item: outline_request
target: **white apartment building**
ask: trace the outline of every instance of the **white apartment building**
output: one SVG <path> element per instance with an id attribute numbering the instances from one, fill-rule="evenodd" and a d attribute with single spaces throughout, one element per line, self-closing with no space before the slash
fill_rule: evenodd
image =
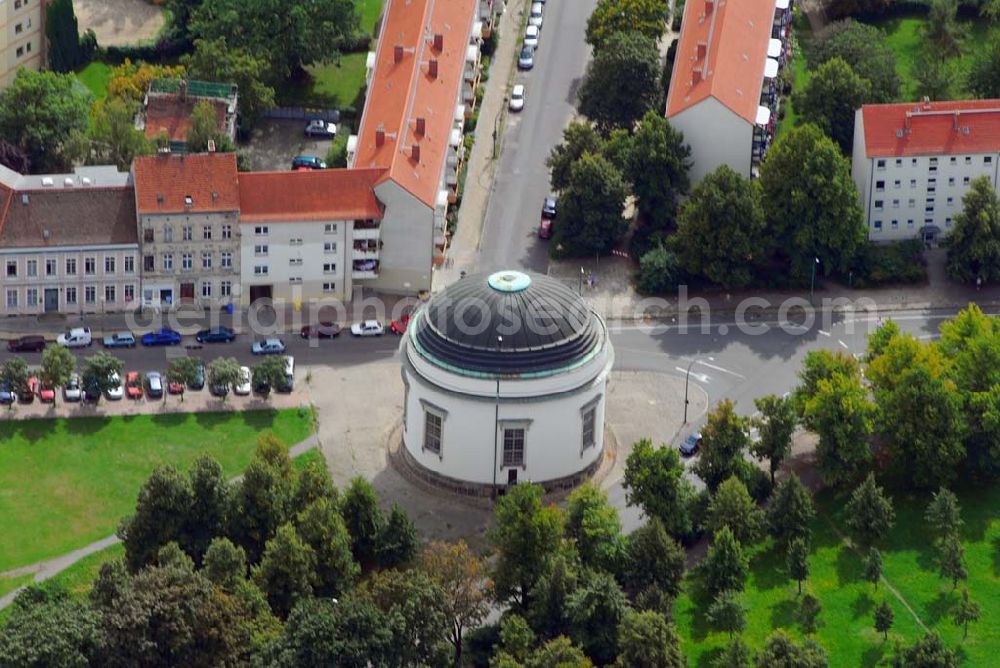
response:
<path id="1" fill-rule="evenodd" d="M 3 213 L 0 223 L 0 315 L 34 315 L 44 313 L 72 314 L 113 312 L 137 308 L 140 279 L 138 261 L 139 249 L 136 231 L 134 190 L 128 182 L 128 174 L 118 172 L 112 167 L 82 168 L 74 174 L 23 176 L 0 166 L 0 203 Z"/>
<path id="2" fill-rule="evenodd" d="M 916 238 L 932 241 L 948 233 L 953 225 L 955 215 L 962 210 L 962 199 L 974 179 L 986 175 L 996 187 L 1000 157 L 1000 100 L 966 100 L 962 101 L 866 105 L 856 112 L 852 167 L 852 176 L 863 203 L 869 239 L 873 241 L 893 241 Z"/>
<path id="3" fill-rule="evenodd" d="M 305 172 L 269 172 L 243 173 L 239 175 L 241 238 L 241 281 L 244 286 L 242 304 L 247 305 L 259 299 L 272 299 L 292 303 L 326 299 L 346 300 L 350 298 L 354 281 L 371 277 L 379 258 L 380 228 L 383 210 L 374 193 L 374 183 L 384 175 L 384 170 L 339 169 Z"/>
<path id="4" fill-rule="evenodd" d="M 45 61 L 44 15 L 46 3 L 42 0 L 0 0 L 0 89 L 12 83 L 18 69 L 22 67 L 36 71 L 42 68 Z"/>

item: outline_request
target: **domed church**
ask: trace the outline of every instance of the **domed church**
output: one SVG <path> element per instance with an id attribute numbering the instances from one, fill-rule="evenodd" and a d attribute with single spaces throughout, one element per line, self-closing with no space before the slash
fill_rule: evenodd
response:
<path id="1" fill-rule="evenodd" d="M 605 322 L 570 288 L 551 277 L 514 271 L 466 276 L 434 296 L 410 323 L 402 347 L 402 376 L 405 388 L 402 455 L 410 469 L 430 484 L 464 494 L 486 497 L 519 482 L 531 481 L 552 489 L 574 486 L 598 469 L 603 454 L 606 387 L 614 357 Z"/>

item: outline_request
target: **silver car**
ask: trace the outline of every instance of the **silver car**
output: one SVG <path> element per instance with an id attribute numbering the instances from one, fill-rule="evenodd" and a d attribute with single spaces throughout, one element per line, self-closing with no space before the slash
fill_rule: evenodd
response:
<path id="1" fill-rule="evenodd" d="M 160 373 L 155 371 L 146 372 L 145 379 L 146 390 L 149 398 L 161 398 L 163 395 L 163 390 L 162 377 Z"/>
<path id="2" fill-rule="evenodd" d="M 82 396 L 81 383 L 81 379 L 79 374 L 75 372 L 70 375 L 68 382 L 63 388 L 64 399 L 68 402 L 77 402 L 81 400 Z"/>

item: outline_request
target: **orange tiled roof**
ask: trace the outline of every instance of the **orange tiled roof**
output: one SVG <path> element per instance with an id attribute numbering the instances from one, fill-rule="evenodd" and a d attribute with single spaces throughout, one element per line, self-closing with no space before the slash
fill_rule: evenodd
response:
<path id="1" fill-rule="evenodd" d="M 666 116 L 671 117 L 712 96 L 736 114 L 753 124 L 758 110 L 768 45 L 775 15 L 775 0 L 689 0 L 685 5 L 681 31 L 667 101 Z"/>
<path id="2" fill-rule="evenodd" d="M 430 207 L 435 206 L 462 84 L 470 33 L 479 0 L 387 0 L 373 74 L 368 90 L 354 163 L 356 168 L 383 168 L 389 170 L 386 175 Z M 424 118 L 425 127 L 422 135 L 417 133 L 417 117 Z M 384 130 L 384 141 L 380 145 L 376 138 L 376 130 Z M 442 35 L 441 49 L 435 48 L 434 35 Z M 437 76 L 430 76 L 431 61 L 436 62 Z M 414 159 L 412 152 L 415 145 L 419 146 L 419 159 Z"/>
<path id="3" fill-rule="evenodd" d="M 1000 151 L 1000 99 L 940 102 L 866 105 L 862 107 L 866 157 L 940 154 L 979 153 Z"/>
<path id="4" fill-rule="evenodd" d="M 203 153 L 186 155 L 174 154 L 160 154 L 135 158 L 133 165 L 138 214 L 163 213 L 238 211 L 240 202 L 235 153 Z M 189 195 L 192 201 L 189 207 L 185 200 Z"/>
<path id="5" fill-rule="evenodd" d="M 145 127 L 144 131 L 147 138 L 154 139 L 163 131 L 167 133 L 171 141 L 184 142 L 191 127 L 191 116 L 197 102 L 206 101 L 214 107 L 216 113 L 217 125 L 220 130 L 225 130 L 226 124 L 227 103 L 220 100 L 209 100 L 202 98 L 183 99 L 175 95 L 156 95 L 149 98 L 145 114 Z"/>
<path id="6" fill-rule="evenodd" d="M 244 172 L 239 175 L 240 218 L 243 223 L 271 221 L 286 222 L 329 220 L 347 220 L 381 218 L 382 208 L 374 194 L 374 185 L 385 173 L 385 169 L 333 169 L 298 172 Z"/>

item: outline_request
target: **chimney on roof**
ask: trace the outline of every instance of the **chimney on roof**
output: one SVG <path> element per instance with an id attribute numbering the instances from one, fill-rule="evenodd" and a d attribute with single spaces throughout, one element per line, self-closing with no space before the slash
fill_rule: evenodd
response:
<path id="1" fill-rule="evenodd" d="M 438 52 L 441 52 L 443 49 L 443 34 L 439 33 L 435 33 L 433 37 L 433 49 Z"/>
<path id="2" fill-rule="evenodd" d="M 907 134 L 909 134 L 911 130 L 911 120 L 912 112 L 906 112 L 904 118 L 904 129 Z"/>
<path id="3" fill-rule="evenodd" d="M 705 15 L 710 16 L 714 9 L 714 0 L 705 0 Z"/>
<path id="4" fill-rule="evenodd" d="M 398 44 L 394 46 L 394 63 L 398 63 L 402 62 L 404 53 L 404 49 L 402 45 Z"/>
<path id="5" fill-rule="evenodd" d="M 411 157 L 413 161 L 418 162 L 420 161 L 420 144 L 414 144 L 411 148 Z"/>
<path id="6" fill-rule="evenodd" d="M 707 42 L 703 40 L 697 41 L 696 60 L 701 60 L 705 58 L 707 54 Z"/>
<path id="7" fill-rule="evenodd" d="M 419 136 L 423 136 L 425 133 L 426 125 L 426 121 L 424 117 L 417 117 L 415 124 L 415 133 Z"/>
<path id="8" fill-rule="evenodd" d="M 694 67 L 692 70 L 691 84 L 695 84 L 699 83 L 702 79 L 702 67 Z"/>
<path id="9" fill-rule="evenodd" d="M 923 98 L 922 107 L 925 110 L 930 110 L 931 106 L 929 97 L 928 96 L 924 96 Z"/>
<path id="10" fill-rule="evenodd" d="M 386 134 L 383 126 L 380 125 L 376 128 L 375 133 L 375 143 L 377 147 L 384 145 L 385 141 L 385 136 Z"/>
<path id="11" fill-rule="evenodd" d="M 214 153 L 216 150 L 216 144 L 214 139 L 209 139 L 207 143 L 207 151 L 210 153 Z"/>
<path id="12" fill-rule="evenodd" d="M 953 128 L 956 132 L 960 130 L 959 119 L 960 121 L 960 111 L 955 109 L 953 116 Z"/>
<path id="13" fill-rule="evenodd" d="M 428 74 L 432 79 L 436 79 L 438 74 L 438 60 L 433 58 L 429 60 L 428 67 Z"/>

